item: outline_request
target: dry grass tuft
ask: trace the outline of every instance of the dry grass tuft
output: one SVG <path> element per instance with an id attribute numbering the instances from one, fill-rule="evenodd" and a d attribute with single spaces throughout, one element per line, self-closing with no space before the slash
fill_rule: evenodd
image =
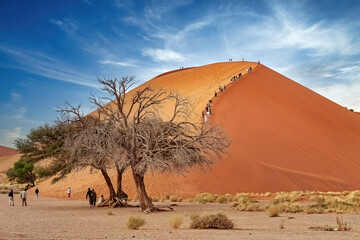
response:
<path id="1" fill-rule="evenodd" d="M 170 226 L 173 228 L 178 228 L 182 225 L 183 221 L 183 217 L 179 215 L 172 217 L 170 221 Z"/>
<path id="2" fill-rule="evenodd" d="M 173 195 L 169 197 L 169 200 L 172 202 L 182 202 L 183 199 L 182 198 L 175 195 Z"/>
<path id="3" fill-rule="evenodd" d="M 130 216 L 126 225 L 128 229 L 138 229 L 146 224 L 146 223 L 145 219 L 139 216 Z"/>
<path id="4" fill-rule="evenodd" d="M 353 228 L 350 225 L 350 223 L 344 221 L 342 218 L 336 217 L 336 222 L 338 227 L 337 230 L 340 231 L 349 231 Z"/>
<path id="5" fill-rule="evenodd" d="M 114 213 L 110 210 L 108 210 L 107 213 L 107 215 L 114 215 Z"/>
<path id="6" fill-rule="evenodd" d="M 195 214 L 192 215 L 191 218 L 190 228 L 193 229 L 230 229 L 234 227 L 234 223 L 225 215 L 223 213 L 219 213 L 217 214 L 210 214 L 202 216 Z"/>
<path id="7" fill-rule="evenodd" d="M 349 223 L 345 222 L 342 218 L 336 217 L 337 228 L 328 225 L 320 226 L 312 226 L 308 228 L 317 231 L 350 231 L 352 229 Z"/>
<path id="8" fill-rule="evenodd" d="M 266 208 L 266 214 L 270 217 L 278 217 L 281 211 L 280 207 L 279 205 L 271 204 Z"/>

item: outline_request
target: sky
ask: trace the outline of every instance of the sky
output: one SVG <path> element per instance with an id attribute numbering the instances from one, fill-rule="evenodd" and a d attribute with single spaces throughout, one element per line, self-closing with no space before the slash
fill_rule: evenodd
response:
<path id="1" fill-rule="evenodd" d="M 24 138 L 31 128 L 35 128 L 45 123 L 52 123 L 59 115 L 56 109 L 67 101 L 74 105 L 82 104 L 84 114 L 94 110 L 88 102 L 90 92 L 100 96 L 105 96 L 99 89 L 97 78 L 111 78 L 135 75 L 139 85 L 164 72 L 182 67 L 199 66 L 230 59 L 237 60 L 258 61 L 339 104 L 360 112 L 360 1 L 306 0 L 287 1 L 258 0 L 236 0 L 232 1 L 220 0 L 138 0 L 0 0 L 0 145 L 14 147 L 14 139 Z"/>

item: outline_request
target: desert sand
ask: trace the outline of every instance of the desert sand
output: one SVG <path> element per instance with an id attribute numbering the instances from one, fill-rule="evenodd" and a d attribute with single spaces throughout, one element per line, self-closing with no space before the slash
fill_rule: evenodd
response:
<path id="1" fill-rule="evenodd" d="M 176 70 L 162 74 L 143 84 L 128 93 L 129 97 L 138 90 L 150 85 L 156 88 L 165 88 L 191 98 L 193 103 L 192 121 L 200 123 L 202 119 L 201 113 L 209 100 L 213 99 L 211 119 L 211 124 L 221 124 L 232 142 L 229 154 L 205 170 L 196 168 L 183 175 L 150 173 L 145 178 L 149 195 L 154 196 L 170 195 L 172 194 L 185 197 L 204 192 L 223 194 L 228 193 L 234 194 L 238 192 L 269 192 L 301 190 L 339 191 L 360 189 L 360 176 L 357 172 L 360 168 L 360 115 L 350 111 L 284 76 L 259 63 L 242 61 L 217 63 L 203 66 Z M 101 175 L 88 169 L 70 175 L 67 179 L 54 185 L 50 185 L 50 179 L 38 184 L 44 195 L 50 197 L 64 197 L 68 186 L 73 187 L 75 198 L 82 198 L 89 186 L 106 195 L 107 190 Z M 131 174 L 127 173 L 124 177 L 124 189 L 132 198 L 136 195 Z M 228 88 L 214 97 L 214 92 L 225 84 Z M 230 84 L 230 77 L 243 73 L 241 78 Z M 164 117 L 171 108 L 170 104 L 163 109 Z M 247 67 L 253 67 L 253 72 L 246 73 Z"/>
<path id="2" fill-rule="evenodd" d="M 148 214 L 141 213 L 138 208 L 118 208 L 114 209 L 104 208 L 89 208 L 87 201 L 83 200 L 50 199 L 44 198 L 35 199 L 31 191 L 27 207 L 21 207 L 19 196 L 15 194 L 15 207 L 9 207 L 7 201 L 7 195 L 0 193 L 0 239 L 144 239 L 164 240 L 173 239 L 207 239 L 211 240 L 226 239 L 265 239 L 269 240 L 274 239 L 325 239 L 329 240 L 334 239 L 360 239 L 360 215 L 323 214 L 317 215 L 295 214 L 282 214 L 278 217 L 270 218 L 263 212 L 240 212 L 235 210 L 228 204 L 211 203 L 203 204 L 179 202 L 173 211 Z M 221 211 L 235 223 L 235 229 L 229 230 L 199 230 L 189 229 L 191 213 L 216 213 Z M 341 217 L 353 227 L 352 231 L 344 232 L 330 232 L 309 230 L 310 226 L 328 225 L 336 226 L 335 220 L 337 216 Z M 126 223 L 130 216 L 142 216 L 148 223 L 139 230 L 127 230 Z M 171 228 L 169 223 L 171 218 L 180 215 L 184 221 L 178 230 Z M 278 227 L 283 221 L 284 229 Z M 108 211 L 112 211 L 113 215 L 108 215 Z"/>

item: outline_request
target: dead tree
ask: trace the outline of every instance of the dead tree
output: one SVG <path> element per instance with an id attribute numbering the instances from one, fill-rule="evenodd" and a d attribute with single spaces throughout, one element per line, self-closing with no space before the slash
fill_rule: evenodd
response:
<path id="1" fill-rule="evenodd" d="M 149 170 L 164 171 L 173 171 L 181 173 L 196 165 L 209 165 L 217 158 L 226 151 L 229 146 L 229 141 L 218 127 L 213 127 L 198 125 L 191 123 L 188 119 L 188 115 L 190 103 L 188 99 L 183 99 L 162 89 L 154 89 L 149 86 L 143 88 L 131 95 L 125 93 L 134 83 L 134 77 L 127 77 L 119 80 L 105 79 L 98 81 L 103 85 L 102 89 L 106 91 L 116 99 L 107 104 L 103 104 L 100 99 L 92 98 L 92 101 L 99 107 L 99 111 L 104 115 L 112 115 L 125 136 L 121 146 L 119 145 L 127 159 L 131 168 L 137 191 L 138 196 L 142 210 L 146 210 L 147 212 L 156 210 L 147 194 L 144 179 L 145 175 Z M 173 104 L 173 112 L 165 119 L 161 116 L 160 111 L 164 103 L 169 103 L 170 100 Z M 112 113 L 117 110 L 117 114 Z"/>
<path id="2" fill-rule="evenodd" d="M 68 158 L 72 163 L 74 169 L 83 169 L 89 166 L 100 171 L 104 178 L 109 190 L 109 204 L 113 204 L 113 202 L 117 202 L 117 196 L 119 193 L 115 192 L 113 184 L 108 174 L 108 169 L 114 168 L 121 165 L 120 163 L 127 164 L 123 162 L 126 158 L 121 150 L 118 146 L 122 144 L 121 142 L 123 137 L 121 129 L 117 129 L 118 127 L 116 121 L 109 121 L 109 119 L 102 119 L 100 115 L 94 116 L 83 116 L 80 112 L 80 106 L 74 107 L 67 103 L 65 107 L 58 109 L 61 113 L 61 120 L 62 124 L 67 124 L 68 130 L 65 138 L 64 149 L 68 154 Z M 118 189 L 119 187 L 119 175 L 118 177 Z M 120 180 L 121 181 L 122 172 L 121 172 Z"/>

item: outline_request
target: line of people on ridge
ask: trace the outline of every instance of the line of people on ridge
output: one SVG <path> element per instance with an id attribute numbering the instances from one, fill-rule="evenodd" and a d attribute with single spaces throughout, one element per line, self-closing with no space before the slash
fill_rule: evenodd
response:
<path id="1" fill-rule="evenodd" d="M 202 115 L 204 119 L 204 123 L 209 123 L 210 119 L 211 111 L 211 106 L 212 100 L 208 100 L 210 101 L 206 104 L 205 111 L 206 112 L 202 111 Z M 238 79 L 242 77 L 242 73 L 238 73 L 240 74 L 231 77 L 230 79 L 230 83 L 232 83 Z M 227 86 L 225 83 L 223 86 L 219 86 L 218 91 L 219 89 L 219 93 L 225 91 Z M 248 67 L 246 71 L 248 73 L 250 73 L 252 71 L 252 67 Z M 216 97 L 218 96 L 218 92 L 216 91 L 215 90 L 214 97 Z M 232 61 L 232 59 L 229 59 L 229 61 Z M 260 62 L 261 61 L 258 61 L 258 65 Z"/>

